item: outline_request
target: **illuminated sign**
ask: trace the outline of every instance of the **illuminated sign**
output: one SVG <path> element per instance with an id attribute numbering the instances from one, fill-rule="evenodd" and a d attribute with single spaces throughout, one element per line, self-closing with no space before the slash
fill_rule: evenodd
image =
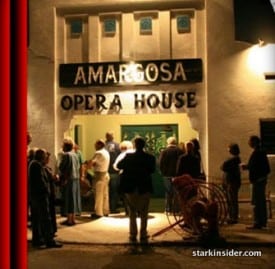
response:
<path id="1" fill-rule="evenodd" d="M 202 59 L 178 59 L 176 60 L 162 60 L 150 61 L 128 62 L 115 62 L 93 63 L 64 64 L 60 64 L 59 69 L 59 87 L 79 87 L 102 86 L 113 86 L 136 85 L 149 85 L 163 83 L 194 83 L 202 81 Z"/>

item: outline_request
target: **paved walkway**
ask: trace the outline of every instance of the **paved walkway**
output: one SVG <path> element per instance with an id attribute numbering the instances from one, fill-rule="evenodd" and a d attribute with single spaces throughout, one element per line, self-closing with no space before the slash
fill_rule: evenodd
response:
<path id="1" fill-rule="evenodd" d="M 128 227 L 129 219 L 123 213 L 112 215 L 95 220 L 91 220 L 90 214 L 84 212 L 81 216 L 77 217 L 77 224 L 73 226 L 64 226 L 59 224 L 66 219 L 63 217 L 57 216 L 58 230 L 56 239 L 64 243 L 71 243 L 75 244 L 79 243 L 86 244 L 129 244 L 128 239 Z M 241 219 L 239 224 L 231 225 L 225 225 L 221 227 L 220 232 L 221 236 L 225 239 L 228 244 L 243 245 L 258 245 L 275 246 L 275 219 L 269 219 L 268 226 L 267 228 L 260 230 L 247 230 L 246 226 L 252 223 L 250 218 L 245 219 Z M 169 229 L 170 223 L 174 222 L 174 217 L 167 217 L 166 214 L 160 213 L 150 213 L 150 216 L 148 224 L 148 230 L 150 234 L 149 243 L 152 244 L 184 244 L 189 245 L 196 244 L 197 241 L 187 233 L 182 231 L 178 225 L 173 228 Z M 28 228 L 28 240 L 31 240 L 31 232 Z M 160 232 L 160 234 L 153 237 L 152 235 Z"/>

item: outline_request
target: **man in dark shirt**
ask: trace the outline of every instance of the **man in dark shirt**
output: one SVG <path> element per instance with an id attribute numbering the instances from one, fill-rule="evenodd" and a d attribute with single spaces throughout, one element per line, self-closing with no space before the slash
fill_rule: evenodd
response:
<path id="1" fill-rule="evenodd" d="M 242 168 L 249 171 L 249 179 L 252 186 L 252 203 L 254 206 L 253 214 L 254 212 L 254 224 L 246 228 L 250 229 L 260 229 L 267 226 L 267 219 L 266 196 L 266 189 L 267 177 L 270 172 L 270 167 L 266 153 L 261 149 L 261 142 L 259 136 L 251 136 L 249 140 L 249 145 L 253 150 L 249 159 L 248 164 L 242 164 Z"/>
<path id="2" fill-rule="evenodd" d="M 173 193 L 172 181 L 171 183 L 172 178 L 176 176 L 177 161 L 179 157 L 180 156 L 184 154 L 183 150 L 178 147 L 177 142 L 175 137 L 169 137 L 167 140 L 167 147 L 162 151 L 161 151 L 159 159 L 159 165 L 161 173 L 164 178 L 165 196 L 165 209 L 166 213 L 172 213 L 173 211 Z"/>
<path id="3" fill-rule="evenodd" d="M 136 151 L 132 153 L 128 153 L 117 165 L 118 168 L 123 170 L 121 177 L 121 191 L 125 194 L 126 202 L 129 208 L 130 228 L 130 242 L 136 242 L 137 232 L 137 213 L 139 212 L 141 221 L 140 230 L 140 242 L 147 242 L 148 238 L 147 230 L 148 212 L 150 197 L 153 190 L 152 182 L 152 178 L 151 174 L 155 171 L 156 162 L 154 156 L 144 151 L 145 141 L 142 137 L 138 137 L 134 139 L 134 144 Z"/>
<path id="4" fill-rule="evenodd" d="M 186 174 L 190 175 L 193 179 L 199 178 L 200 174 L 200 161 L 198 157 L 194 155 L 194 146 L 192 142 L 187 142 L 186 147 L 186 154 L 180 156 L 177 163 L 177 176 L 182 176 L 180 175 Z"/>

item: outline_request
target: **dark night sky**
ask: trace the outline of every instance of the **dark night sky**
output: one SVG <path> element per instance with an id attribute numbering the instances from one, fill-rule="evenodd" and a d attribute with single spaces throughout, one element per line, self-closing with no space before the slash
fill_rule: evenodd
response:
<path id="1" fill-rule="evenodd" d="M 270 0 L 234 0 L 235 24 L 235 34 L 236 40 L 248 42 L 254 44 L 258 43 L 259 37 L 267 43 L 275 43 L 275 13 L 272 6 Z"/>

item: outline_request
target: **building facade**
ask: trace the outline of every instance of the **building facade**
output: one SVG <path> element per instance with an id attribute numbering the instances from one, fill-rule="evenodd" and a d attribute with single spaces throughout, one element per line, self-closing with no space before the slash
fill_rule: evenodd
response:
<path id="1" fill-rule="evenodd" d="M 59 151 L 64 136 L 72 136 L 80 146 L 86 160 L 93 156 L 95 139 L 104 138 L 106 131 L 113 130 L 117 141 L 130 138 L 138 132 L 146 136 L 151 144 L 151 150 L 157 152 L 163 147 L 165 139 L 171 135 L 176 135 L 180 143 L 195 137 L 199 139 L 205 172 L 214 181 L 221 179 L 220 165 L 228 155 L 227 147 L 230 142 L 239 143 L 241 150 L 241 159 L 246 162 L 251 152 L 247 142 L 250 135 L 260 135 L 260 125 L 263 119 L 273 122 L 275 117 L 275 81 L 267 79 L 269 74 L 275 73 L 275 49 L 272 43 L 262 47 L 235 40 L 233 1 L 207 0 L 134 0 L 103 0 L 99 1 L 71 0 L 41 1 L 29 0 L 28 92 L 28 128 L 33 137 L 33 146 L 44 147 L 55 154 Z M 275 172 L 275 158 L 271 153 L 269 157 L 272 168 Z M 274 183 L 270 185 L 275 194 Z M 270 178 L 275 178 L 273 171 Z"/>

